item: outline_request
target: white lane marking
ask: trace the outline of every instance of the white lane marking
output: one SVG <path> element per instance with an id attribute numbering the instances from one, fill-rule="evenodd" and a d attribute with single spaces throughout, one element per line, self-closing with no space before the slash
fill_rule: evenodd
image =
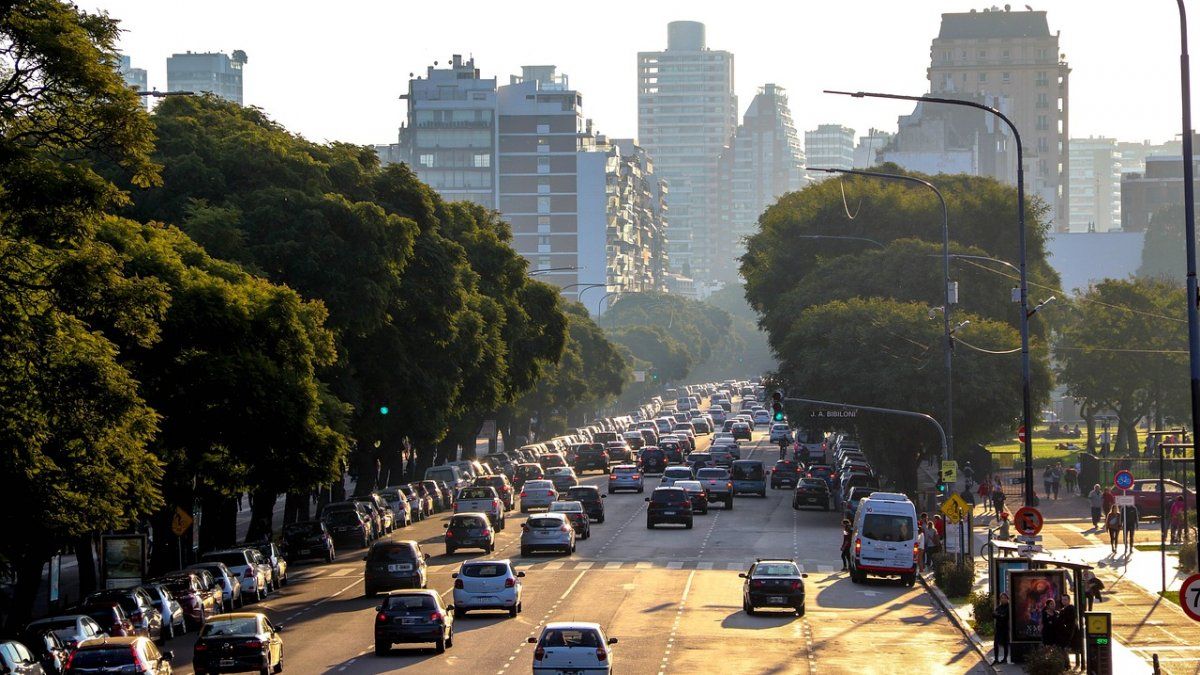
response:
<path id="1" fill-rule="evenodd" d="M 652 569 L 654 567 L 652 563 L 643 561 L 635 563 L 635 569 L 639 570 Z"/>
<path id="2" fill-rule="evenodd" d="M 333 572 L 328 576 L 332 577 L 343 577 L 348 576 L 356 572 L 356 568 L 347 568 L 345 569 L 340 569 Z"/>
<path id="3" fill-rule="evenodd" d="M 363 582 L 363 578 L 358 578 L 337 592 L 322 599 L 292 614 L 285 619 L 283 623 L 290 622 L 300 615 L 321 605 L 341 595 L 351 588 Z"/>
<path id="4" fill-rule="evenodd" d="M 619 570 L 623 563 L 621 562 L 609 562 L 604 565 L 604 569 L 609 570 Z"/>
<path id="5" fill-rule="evenodd" d="M 591 569 L 595 562 L 588 561 L 581 561 L 577 562 L 574 569 L 582 570 L 586 570 Z"/>
<path id="6" fill-rule="evenodd" d="M 584 576 L 582 571 L 574 580 L 560 597 L 559 600 L 563 600 L 573 591 L 577 584 L 581 581 Z"/>
<path id="7" fill-rule="evenodd" d="M 682 569 L 684 564 L 683 562 L 668 562 L 666 566 L 667 569 L 676 570 Z"/>
<path id="8" fill-rule="evenodd" d="M 669 659 L 681 621 L 686 602 L 695 576 L 696 570 L 692 570 L 689 574 L 681 599 L 677 607 L 676 615 L 669 634 L 667 645 L 660 663 L 658 674 L 665 675 L 669 672 L 668 669 Z"/>
<path id="9" fill-rule="evenodd" d="M 522 645 L 527 643 L 528 638 L 536 637 L 540 630 L 549 620 L 559 606 L 575 588 L 585 575 L 585 572 L 580 572 L 575 578 L 562 595 L 553 604 L 542 617 L 538 624 L 534 626 L 525 640 L 522 640 Z M 497 675 L 503 675 L 512 664 L 516 657 L 522 650 L 521 646 L 514 650 L 514 656 L 497 671 Z"/>
<path id="10" fill-rule="evenodd" d="M 554 562 L 549 562 L 544 565 L 543 569 L 548 570 L 557 570 L 563 568 L 564 563 L 560 561 L 552 561 Z"/>

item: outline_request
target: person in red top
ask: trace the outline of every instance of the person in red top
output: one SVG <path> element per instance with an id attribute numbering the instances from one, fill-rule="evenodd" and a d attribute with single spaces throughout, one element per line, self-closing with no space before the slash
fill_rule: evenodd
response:
<path id="1" fill-rule="evenodd" d="M 989 511 L 992 505 L 992 501 L 990 497 L 992 485 L 991 477 L 989 475 L 985 480 L 981 481 L 977 490 L 977 494 L 980 498 L 979 501 L 983 503 L 985 513 Z"/>
<path id="2" fill-rule="evenodd" d="M 945 539 L 946 528 L 945 521 L 942 515 L 938 514 L 933 519 L 934 527 L 941 541 Z"/>
<path id="3" fill-rule="evenodd" d="M 1103 513 L 1107 514 L 1115 503 L 1115 498 L 1110 488 L 1105 488 L 1102 498 L 1102 505 Z"/>

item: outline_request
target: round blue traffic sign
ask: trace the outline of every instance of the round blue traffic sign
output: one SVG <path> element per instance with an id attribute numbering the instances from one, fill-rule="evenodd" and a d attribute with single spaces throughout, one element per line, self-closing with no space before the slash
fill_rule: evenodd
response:
<path id="1" fill-rule="evenodd" d="M 1116 473 L 1114 477 L 1114 485 L 1118 488 L 1126 490 L 1132 487 L 1134 483 L 1134 476 L 1129 470 L 1121 470 Z"/>

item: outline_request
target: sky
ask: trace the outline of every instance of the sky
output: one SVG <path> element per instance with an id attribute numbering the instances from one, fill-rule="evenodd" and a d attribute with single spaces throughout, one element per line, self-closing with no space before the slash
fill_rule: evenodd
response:
<path id="1" fill-rule="evenodd" d="M 931 39 L 937 36 L 941 14 L 993 6 L 954 0 L 737 1 L 611 0 L 599 3 L 524 0 L 433 2 L 406 0 L 279 1 L 77 0 L 83 9 L 108 11 L 125 29 L 119 47 L 149 73 L 149 86 L 166 90 L 166 58 L 176 51 L 246 51 L 244 99 L 289 129 L 313 140 L 371 144 L 394 143 L 406 110 L 402 99 L 410 73 L 421 74 L 435 61 L 445 64 L 453 54 L 473 55 L 483 75 L 504 84 L 526 64 L 555 64 L 583 96 L 584 112 L 609 137 L 636 136 L 636 53 L 666 49 L 666 24 L 674 19 L 705 22 L 709 47 L 733 52 L 740 116 L 764 82 L 786 87 L 796 127 L 802 132 L 823 123 L 843 123 L 862 135 L 872 127 L 894 132 L 898 115 L 911 113 L 911 103 L 827 96 L 822 89 L 866 90 L 919 95 L 926 92 Z M 1164 141 L 1180 134 L 1178 13 L 1169 0 L 1052 0 L 1032 5 L 1047 12 L 1051 31 L 1061 31 L 1060 47 L 1070 67 L 1070 137 L 1108 136 L 1131 141 Z"/>

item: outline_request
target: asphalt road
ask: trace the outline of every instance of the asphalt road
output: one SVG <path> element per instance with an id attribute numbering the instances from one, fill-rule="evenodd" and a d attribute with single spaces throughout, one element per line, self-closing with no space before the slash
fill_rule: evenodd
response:
<path id="1" fill-rule="evenodd" d="M 938 673 L 985 672 L 974 652 L 922 590 L 884 581 L 856 587 L 840 569 L 838 514 L 790 509 L 790 491 L 770 491 L 767 498 L 741 497 L 728 513 L 717 507 L 697 519 L 692 531 L 670 526 L 646 529 L 644 494 L 620 493 L 606 498 L 606 523 L 593 525 L 592 539 L 579 541 L 575 555 L 541 554 L 519 557 L 520 512 L 510 512 L 508 527 L 500 533 L 495 558 L 511 557 L 525 573 L 524 612 L 515 619 L 499 614 L 472 614 L 456 622 L 454 646 L 441 656 L 430 649 L 399 646 L 389 656 L 374 656 L 372 627 L 377 600 L 363 597 L 361 550 L 343 550 L 334 564 L 296 564 L 291 569 L 291 584 L 264 602 L 246 608 L 266 612 L 283 630 L 286 673 L 525 673 L 530 671 L 533 647 L 525 639 L 539 634 L 542 623 L 558 620 L 596 621 L 621 642 L 614 647 L 614 669 L 624 673 L 699 673 L 707 671 L 742 673 Z M 807 616 L 762 613 L 752 618 L 741 611 L 741 572 L 757 557 L 794 557 L 808 573 Z M 391 534 L 394 539 L 416 539 L 431 556 L 430 587 L 449 595 L 452 574 L 464 560 L 485 556 L 470 553 L 444 556 L 442 515 Z M 177 673 L 189 674 L 194 633 L 171 640 Z M 777 459 L 777 450 L 757 434 L 746 458 Z M 606 476 L 592 473 L 583 482 L 604 485 Z M 657 476 L 647 483 L 647 492 L 657 484 Z"/>

